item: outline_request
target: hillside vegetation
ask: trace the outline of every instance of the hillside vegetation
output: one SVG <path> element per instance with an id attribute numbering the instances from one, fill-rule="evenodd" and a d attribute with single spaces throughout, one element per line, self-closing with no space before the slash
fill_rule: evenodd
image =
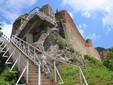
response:
<path id="1" fill-rule="evenodd" d="M 89 85 L 113 85 L 113 71 L 109 71 L 103 64 L 103 63 L 88 55 L 85 55 L 85 59 L 86 65 L 85 67 L 81 66 L 82 69 L 87 81 Z M 65 83 L 65 85 L 73 85 L 77 84 L 78 85 L 80 84 L 79 69 L 76 67 L 63 64 L 63 65 L 60 66 L 59 69 L 63 78 L 63 79 Z"/>
<path id="2" fill-rule="evenodd" d="M 101 47 L 96 47 L 97 51 L 101 52 L 107 49 L 104 49 L 106 48 Z"/>
<path id="3" fill-rule="evenodd" d="M 111 48 L 111 50 L 110 48 L 108 52 L 107 50 L 107 56 L 108 56 L 106 60 L 103 62 L 104 66 L 106 66 L 109 70 L 113 71 L 113 48 Z"/>

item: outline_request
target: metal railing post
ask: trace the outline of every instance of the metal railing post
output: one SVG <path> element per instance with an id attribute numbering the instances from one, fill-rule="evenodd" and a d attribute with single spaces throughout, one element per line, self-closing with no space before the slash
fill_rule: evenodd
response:
<path id="1" fill-rule="evenodd" d="M 35 48 L 33 52 L 34 60 L 35 62 L 36 59 L 36 52 Z"/>
<path id="2" fill-rule="evenodd" d="M 80 81 L 80 85 L 82 85 L 82 77 L 80 69 L 79 69 Z"/>
<path id="3" fill-rule="evenodd" d="M 41 68 L 39 63 L 38 66 L 38 85 L 41 85 Z"/>
<path id="4" fill-rule="evenodd" d="M 84 75 L 80 67 L 79 68 L 81 73 L 81 77 L 82 76 L 85 83 L 85 85 L 89 85 L 88 84 Z"/>
<path id="5" fill-rule="evenodd" d="M 18 84 L 23 75 L 26 70 L 26 67 L 25 67 L 22 72 L 17 81 L 15 85 L 19 85 Z"/>
<path id="6" fill-rule="evenodd" d="M 27 58 L 27 63 L 26 74 L 26 84 L 28 84 L 28 80 L 29 68 L 29 60 Z"/>
<path id="7" fill-rule="evenodd" d="M 18 59 L 18 69 L 20 72 L 20 62 L 21 64 L 20 59 L 21 54 L 20 52 Z"/>
<path id="8" fill-rule="evenodd" d="M 30 48 L 28 44 L 28 50 L 27 48 L 28 54 L 30 57 Z"/>
<path id="9" fill-rule="evenodd" d="M 55 82 L 57 82 L 56 75 L 56 61 L 54 59 L 54 72 L 55 78 Z"/>
<path id="10" fill-rule="evenodd" d="M 65 62 L 59 61 L 52 57 L 40 50 L 30 44 L 23 40 L 15 36 L 16 37 L 13 36 L 16 41 L 15 40 L 16 44 L 15 42 L 16 45 L 14 46 L 17 46 L 24 52 L 26 53 L 26 56 L 27 54 L 29 58 L 33 60 L 32 61 L 36 64 L 38 65 L 38 85 L 41 85 L 42 81 L 41 83 L 41 67 L 44 65 L 42 64 L 47 65 L 47 66 L 46 66 L 49 72 L 50 72 L 48 68 L 48 66 L 49 63 L 45 61 L 45 64 L 43 61 L 43 59 L 39 58 L 41 57 L 38 57 L 37 53 L 38 51 L 47 56 L 51 58 L 54 62 L 52 63 L 54 63 L 52 67 L 54 66 L 54 68 L 52 68 L 53 73 L 54 71 L 54 78 L 56 83 L 57 81 L 57 74 L 58 72 L 58 77 L 60 77 L 60 78 L 63 83 L 59 83 L 59 84 L 63 84 L 64 83 L 62 78 L 61 77 L 61 76 L 56 66 L 56 61 L 64 63 L 72 66 L 77 66 L 75 67 L 79 68 L 80 72 L 80 85 L 82 85 L 84 81 L 85 85 L 89 85 L 88 84 L 84 75 L 81 68 L 79 66 L 70 64 Z M 20 41 L 21 42 L 21 45 L 22 45 L 24 49 L 20 48 L 21 46 L 18 46 L 20 44 L 20 43 L 17 42 Z M 37 61 L 41 61 L 40 62 L 37 64 Z M 30 55 L 33 53 L 33 56 Z M 24 51 L 25 49 L 26 51 L 26 52 Z M 13 42 L 15 41 L 10 41 Z M 23 41 L 23 45 L 22 44 Z"/>

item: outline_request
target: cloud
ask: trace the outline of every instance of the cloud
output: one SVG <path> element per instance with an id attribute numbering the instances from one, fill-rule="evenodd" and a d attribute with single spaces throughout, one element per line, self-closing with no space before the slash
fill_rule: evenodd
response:
<path id="1" fill-rule="evenodd" d="M 7 22 L 2 21 L 3 27 L 2 25 L 3 30 L 2 28 L 3 33 L 7 35 L 9 37 L 11 33 L 12 28 L 12 24 L 17 17 L 21 15 L 24 10 L 30 7 L 35 4 L 38 0 L 0 0 L 0 16 L 4 17 L 6 21 L 10 22 L 10 24 L 5 23 Z M 0 19 L 2 19 L 1 17 Z"/>
<path id="2" fill-rule="evenodd" d="M 11 34 L 12 28 L 12 24 L 8 24 L 4 22 L 2 25 L 2 30 L 1 30 L 9 39 Z"/>
<path id="3" fill-rule="evenodd" d="M 23 9 L 27 8 L 31 6 L 37 2 L 37 0 L 15 0 L 17 1 L 13 0 L 1 0 L 0 3 L 0 13 L 1 11 L 0 15 L 4 17 L 4 18 L 12 23 L 21 13 Z"/>
<path id="4" fill-rule="evenodd" d="M 113 0 L 63 0 L 62 3 L 63 6 L 69 6 L 76 12 L 80 12 L 82 16 L 84 16 L 90 18 L 94 15 L 100 13 L 101 13 L 102 17 L 102 20 L 103 24 L 105 27 L 108 26 L 112 27 L 112 28 L 109 29 L 113 29 L 113 23 L 112 19 L 113 21 L 113 10 L 112 12 L 113 6 Z"/>
<path id="5" fill-rule="evenodd" d="M 78 29 L 80 33 L 84 38 L 85 36 L 85 32 L 87 25 L 85 24 L 79 24 L 79 26 L 77 26 Z"/>
<path id="6" fill-rule="evenodd" d="M 95 34 L 96 33 L 91 33 L 93 34 L 89 34 L 87 37 L 88 39 L 95 40 L 100 39 L 100 36 Z"/>

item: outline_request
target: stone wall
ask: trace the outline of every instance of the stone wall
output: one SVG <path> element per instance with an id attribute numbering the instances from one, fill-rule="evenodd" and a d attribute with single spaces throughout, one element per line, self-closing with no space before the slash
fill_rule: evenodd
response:
<path id="1" fill-rule="evenodd" d="M 40 10 L 40 11 L 45 13 L 46 15 L 51 17 L 51 18 L 55 19 L 55 15 L 51 7 L 47 4 L 43 6 Z"/>
<path id="2" fill-rule="evenodd" d="M 27 36 L 30 32 L 31 33 L 34 35 L 30 37 L 28 36 L 30 39 L 30 43 L 34 43 L 35 46 L 39 48 L 44 50 L 44 49 L 48 48 L 52 45 L 54 45 L 50 43 L 52 42 L 53 43 L 56 39 L 57 36 L 55 37 L 52 35 L 51 34 L 53 30 L 53 35 L 55 31 L 59 30 L 59 31 L 58 35 L 62 35 L 63 39 L 64 37 L 68 43 L 71 44 L 75 51 L 83 55 L 88 54 L 94 56 L 98 59 L 100 59 L 100 56 L 96 49 L 95 50 L 90 39 L 87 39 L 86 42 L 78 30 L 75 24 L 74 23 L 73 19 L 72 19 L 66 10 L 60 11 L 55 14 L 54 13 L 51 7 L 47 4 L 48 5 L 45 5 L 39 10 L 45 13 L 47 15 L 52 15 L 48 17 L 52 17 L 55 21 L 56 19 L 56 21 L 58 25 L 57 27 L 55 26 L 56 27 L 52 26 L 53 27 L 49 26 L 49 22 L 47 25 L 47 22 L 45 20 L 41 22 L 40 21 L 39 18 L 37 18 L 33 17 L 36 19 L 34 22 L 30 23 L 30 27 L 31 25 L 35 26 L 31 28 L 33 28 L 32 30 L 28 25 L 27 23 L 28 28 L 30 28 L 30 31 L 26 34 Z M 13 27 L 12 34 L 16 34 L 16 33 L 18 30 L 20 26 L 23 22 L 28 14 L 25 14 L 16 19 L 13 25 Z M 45 44 L 45 42 L 47 43 L 48 41 L 52 41 L 48 43 L 48 45 Z M 43 45 L 47 48 L 42 48 L 43 46 Z M 38 27 L 37 23 L 40 25 Z M 24 33 L 23 31 L 20 33 Z M 47 36 L 51 35 L 50 37 Z M 34 38 L 32 40 L 31 39 L 31 38 Z M 39 24 L 38 22 L 40 22 L 40 24 Z M 36 25 L 33 25 L 34 24 Z M 25 30 L 25 27 L 24 28 Z M 36 44 L 38 45 L 35 45 Z"/>
<path id="3" fill-rule="evenodd" d="M 90 39 L 88 39 L 85 41 L 80 33 L 77 28 L 69 14 L 68 14 L 66 10 L 61 10 L 63 11 L 60 11 L 56 13 L 56 17 L 57 21 L 59 21 L 63 22 L 64 27 L 62 28 L 65 30 L 65 34 L 67 42 L 68 42 L 72 45 L 74 49 L 84 55 L 84 54 L 88 54 L 94 56 L 98 59 L 100 59 L 100 56 L 96 49 L 94 48 L 93 47 L 92 43 Z"/>

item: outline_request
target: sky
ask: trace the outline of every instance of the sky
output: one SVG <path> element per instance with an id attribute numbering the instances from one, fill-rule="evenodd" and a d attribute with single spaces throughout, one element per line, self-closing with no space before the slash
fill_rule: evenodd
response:
<path id="1" fill-rule="evenodd" d="M 12 30 L 12 26 L 16 18 L 23 14 L 27 13 L 28 12 L 33 9 L 33 8 L 37 6 L 41 8 L 43 5 L 48 4 L 53 8 L 53 9 L 55 13 L 57 9 L 60 10 L 67 10 L 70 15 L 73 19 L 73 20 L 77 27 L 79 31 L 85 40 L 88 38 L 90 38 L 92 41 L 94 47 L 100 47 L 109 48 L 113 46 L 113 11 L 113 0 L 0 0 L 0 22 L 2 25 L 2 32 L 9 37 L 10 37 L 11 32 Z"/>

